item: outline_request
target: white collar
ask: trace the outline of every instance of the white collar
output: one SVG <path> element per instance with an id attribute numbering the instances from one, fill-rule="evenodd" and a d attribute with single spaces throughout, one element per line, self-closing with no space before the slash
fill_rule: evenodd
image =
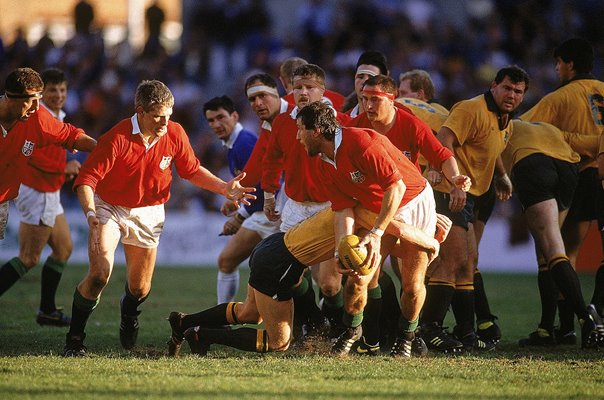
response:
<path id="1" fill-rule="evenodd" d="M 132 132 L 130 132 L 134 135 L 140 135 L 141 139 L 147 150 L 148 150 L 159 141 L 160 138 L 156 136 L 152 143 L 147 143 L 143 138 L 142 132 L 139 125 L 137 117 L 137 116 L 136 112 L 131 118 L 132 128 Z"/>
<path id="2" fill-rule="evenodd" d="M 280 109 L 279 113 L 283 113 L 287 111 L 289 104 L 288 102 L 281 98 L 280 99 Z M 262 128 L 268 131 L 272 131 L 272 125 L 269 121 L 264 120 L 261 125 L 261 129 Z"/>
<path id="3" fill-rule="evenodd" d="M 223 141 L 223 145 L 229 149 L 232 149 L 234 144 L 243 128 L 242 124 L 238 122 L 237 122 L 227 141 Z"/>
<path id="4" fill-rule="evenodd" d="M 342 140 L 342 130 L 340 126 L 336 130 L 334 137 L 334 159 L 332 160 L 323 154 L 321 152 L 320 157 L 323 161 L 324 161 L 330 164 L 332 164 L 337 170 L 337 166 L 335 161 L 338 149 L 340 147 Z"/>

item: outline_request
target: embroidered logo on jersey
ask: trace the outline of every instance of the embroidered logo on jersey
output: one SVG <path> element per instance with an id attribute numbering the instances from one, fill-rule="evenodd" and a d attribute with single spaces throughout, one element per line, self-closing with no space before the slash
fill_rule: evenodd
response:
<path id="1" fill-rule="evenodd" d="M 31 156 L 34 150 L 35 143 L 32 142 L 28 140 L 26 140 L 23 145 L 22 150 L 22 154 L 26 156 L 27 157 Z"/>
<path id="2" fill-rule="evenodd" d="M 353 171 L 355 172 L 350 172 L 350 174 L 351 178 L 354 183 L 361 183 L 365 180 L 365 176 L 359 171 Z"/>
<path id="3" fill-rule="evenodd" d="M 170 165 L 172 158 L 171 156 L 163 156 L 161 161 L 159 167 L 163 170 L 167 169 Z"/>
<path id="4" fill-rule="evenodd" d="M 410 151 L 405 151 L 407 150 L 403 151 L 402 151 L 405 156 L 410 160 L 411 160 L 411 156 L 412 156 Z"/>
<path id="5" fill-rule="evenodd" d="M 589 96 L 588 97 L 593 119 L 596 124 L 600 126 L 604 125 L 604 97 L 597 93 Z"/>

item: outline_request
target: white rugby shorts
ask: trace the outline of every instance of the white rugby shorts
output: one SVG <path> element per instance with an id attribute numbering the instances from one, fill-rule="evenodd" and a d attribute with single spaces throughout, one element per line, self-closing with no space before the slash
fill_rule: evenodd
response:
<path id="1" fill-rule="evenodd" d="M 18 197 L 14 200 L 21 217 L 21 222 L 31 225 L 44 225 L 50 227 L 54 227 L 56 216 L 63 214 L 64 210 L 60 201 L 60 191 L 48 192 L 41 192 L 26 185 L 21 184 Z"/>
<path id="2" fill-rule="evenodd" d="M 301 222 L 313 216 L 320 211 L 330 206 L 330 202 L 323 202 L 319 203 L 313 202 L 303 202 L 303 203 L 288 199 L 283 208 L 281 215 L 281 232 L 286 232 L 291 228 Z"/>
<path id="3" fill-rule="evenodd" d="M 409 202 L 397 210 L 394 219 L 413 226 L 424 231 L 428 235 L 432 236 L 435 234 L 436 226 L 436 213 L 434 195 L 431 187 L 428 183 L 424 190 Z"/>
<path id="4" fill-rule="evenodd" d="M 164 204 L 133 208 L 112 205 L 104 201 L 95 193 L 95 198 L 96 214 L 101 224 L 115 224 L 119 229 L 121 233 L 121 243 L 143 248 L 155 248 L 158 246 L 161 233 L 163 229 L 165 218 Z"/>
<path id="5" fill-rule="evenodd" d="M 271 235 L 280 231 L 281 220 L 273 221 L 269 221 L 265 215 L 264 211 L 257 211 L 243 221 L 242 226 L 247 229 L 257 232 L 260 236 L 263 239 Z"/>

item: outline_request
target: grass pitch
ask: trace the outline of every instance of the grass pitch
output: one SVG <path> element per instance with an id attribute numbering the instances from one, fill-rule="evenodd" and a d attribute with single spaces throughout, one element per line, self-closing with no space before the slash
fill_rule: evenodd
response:
<path id="1" fill-rule="evenodd" d="M 66 328 L 39 327 L 34 321 L 39 300 L 40 268 L 33 270 L 0 299 L 0 399 L 57 398 L 87 399 L 258 398 L 353 399 L 410 398 L 463 399 L 508 398 L 531 399 L 604 398 L 604 351 L 581 351 L 577 345 L 534 350 L 518 348 L 517 340 L 535 329 L 539 316 L 539 305 L 535 275 L 485 274 L 485 283 L 493 312 L 498 315 L 504 338 L 494 352 L 452 358 L 434 355 L 424 359 L 394 360 L 387 356 L 371 358 L 350 357 L 338 359 L 317 351 L 310 354 L 292 351 L 281 354 L 258 355 L 214 346 L 206 359 L 190 355 L 185 343 L 181 359 L 171 359 L 164 356 L 170 329 L 166 318 L 170 311 L 195 312 L 215 304 L 215 269 L 157 268 L 150 298 L 142 307 L 138 345 L 133 351 L 122 350 L 119 344 L 119 301 L 125 283 L 125 269 L 117 266 L 98 306 L 87 326 L 89 356 L 82 359 L 64 359 L 58 355 L 62 350 Z M 56 301 L 70 312 L 73 290 L 85 272 L 85 267 L 72 265 L 65 272 Z M 593 286 L 593 276 L 582 276 L 584 295 L 590 297 Z M 242 269 L 242 289 L 239 296 L 243 300 L 248 269 Z"/>

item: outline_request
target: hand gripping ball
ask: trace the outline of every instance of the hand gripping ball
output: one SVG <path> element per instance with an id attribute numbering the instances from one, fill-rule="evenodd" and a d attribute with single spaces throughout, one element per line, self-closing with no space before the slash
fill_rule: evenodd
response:
<path id="1" fill-rule="evenodd" d="M 361 275 L 366 275 L 371 272 L 371 268 L 367 265 L 365 263 L 367 256 L 367 250 L 366 246 L 359 246 L 360 238 L 355 234 L 344 236 L 339 243 L 338 247 L 338 251 L 340 262 L 346 267 L 355 271 Z"/>

